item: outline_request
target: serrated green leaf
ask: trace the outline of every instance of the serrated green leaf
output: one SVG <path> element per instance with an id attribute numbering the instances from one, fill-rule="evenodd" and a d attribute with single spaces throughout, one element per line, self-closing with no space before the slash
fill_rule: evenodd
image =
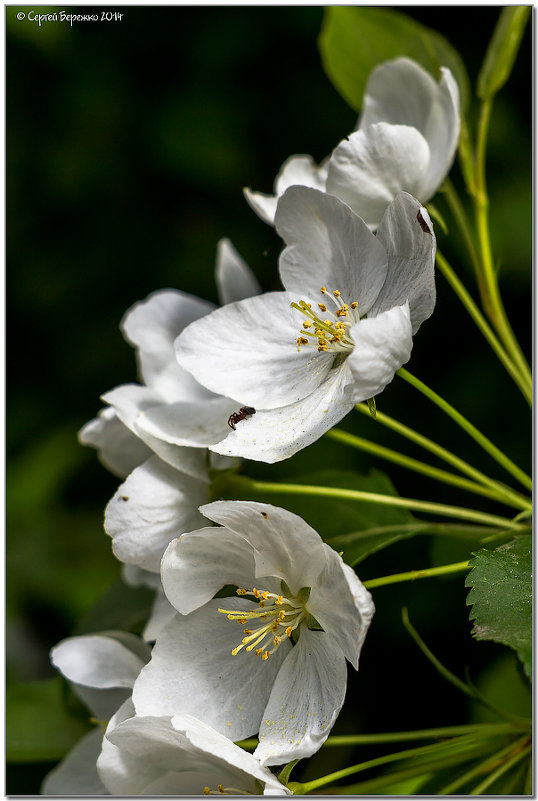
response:
<path id="1" fill-rule="evenodd" d="M 471 588 L 466 602 L 472 606 L 469 619 L 474 620 L 472 635 L 479 640 L 492 640 L 506 645 L 514 649 L 522 662 L 526 675 L 531 676 L 532 628 L 532 561 L 530 536 L 520 536 L 493 551 L 483 550 L 479 551 L 470 562 L 471 570 L 466 579 L 466 586 Z"/>
<path id="2" fill-rule="evenodd" d="M 331 6 L 326 9 L 319 43 L 324 69 L 337 90 L 352 107 L 358 111 L 361 107 L 366 82 L 372 69 L 381 62 L 401 56 L 408 56 L 420 64 L 438 81 L 441 65 L 450 68 L 459 86 L 462 109 L 466 109 L 469 99 L 469 82 L 464 65 L 458 53 L 443 36 L 397 11 L 387 8 L 348 6 Z"/>
<path id="3" fill-rule="evenodd" d="M 67 752 L 92 726 L 70 715 L 63 698 L 62 679 L 58 678 L 15 685 L 7 688 L 6 695 L 6 758 L 8 762 L 24 762 L 55 761 L 61 759 Z"/>

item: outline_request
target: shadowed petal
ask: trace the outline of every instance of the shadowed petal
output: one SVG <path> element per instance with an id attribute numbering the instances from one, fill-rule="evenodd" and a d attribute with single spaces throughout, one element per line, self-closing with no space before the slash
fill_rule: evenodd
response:
<path id="1" fill-rule="evenodd" d="M 236 250 L 229 239 L 221 239 L 217 246 L 216 279 L 219 300 L 222 305 L 260 294 L 261 288 L 254 274 Z"/>

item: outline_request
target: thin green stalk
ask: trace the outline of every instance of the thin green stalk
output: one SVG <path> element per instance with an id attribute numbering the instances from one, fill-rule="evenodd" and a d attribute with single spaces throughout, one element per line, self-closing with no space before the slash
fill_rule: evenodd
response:
<path id="1" fill-rule="evenodd" d="M 532 404 L 532 386 L 514 364 L 497 338 L 476 304 L 452 268 L 439 250 L 436 251 L 436 259 L 438 267 L 457 295 L 473 320 L 509 374 L 513 379 L 530 405 Z"/>
<path id="2" fill-rule="evenodd" d="M 516 722 L 501 722 L 497 723 L 486 723 L 468 724 L 412 731 L 351 735 L 332 735 L 323 743 L 322 747 L 340 747 L 354 745 L 381 744 L 387 743 L 406 742 L 424 739 L 447 738 L 460 735 L 493 736 L 530 731 L 530 723 Z M 235 743 L 246 751 L 254 751 L 259 742 L 257 738 L 249 738 Z"/>
<path id="3" fill-rule="evenodd" d="M 469 682 L 465 682 L 460 679 L 444 666 L 436 656 L 431 651 L 410 622 L 408 614 L 407 607 L 402 607 L 402 619 L 404 626 L 414 641 L 427 659 L 440 674 L 443 678 L 454 686 L 461 692 L 482 704 L 491 711 L 502 718 L 519 722 L 524 724 L 529 722 L 521 718 L 503 710 L 492 704 Z"/>
<path id="4" fill-rule="evenodd" d="M 444 461 L 452 465 L 465 474 L 486 486 L 496 489 L 507 490 L 512 493 L 516 491 L 487 476 L 448 450 L 384 413 L 377 411 L 375 421 L 380 423 L 432 453 Z M 356 410 L 372 420 L 369 410 L 365 403 L 355 405 Z"/>
<path id="5" fill-rule="evenodd" d="M 340 498 L 348 500 L 391 506 L 438 515 L 462 519 L 497 527 L 519 530 L 520 525 L 507 518 L 502 517 L 460 507 L 402 497 L 341 488 L 312 485 L 269 482 L 248 479 L 246 483 L 251 490 L 268 493 L 307 495 Z"/>
<path id="6" fill-rule="evenodd" d="M 461 203 L 460 199 L 450 178 L 446 178 L 441 188 L 461 234 L 463 238 L 469 257 L 474 268 L 478 271 L 480 264 L 479 257 L 474 239 L 468 224 L 468 216 Z"/>
<path id="7" fill-rule="evenodd" d="M 472 790 L 469 793 L 469 795 L 477 795 L 484 794 L 492 784 L 503 775 L 510 770 L 532 752 L 532 746 L 528 745 L 524 750 L 520 751 L 511 758 L 506 760 L 497 770 L 492 772 L 489 776 Z"/>
<path id="8" fill-rule="evenodd" d="M 486 313 L 492 322 L 511 357 L 526 381 L 531 382 L 531 373 L 525 358 L 508 321 L 499 290 L 491 248 L 488 213 L 489 202 L 487 193 L 485 171 L 487 138 L 492 105 L 492 97 L 485 98 L 482 102 L 478 128 L 476 155 L 476 190 L 474 194 L 475 212 L 481 258 L 481 271 L 486 287 L 487 295 L 484 306 Z"/>
<path id="9" fill-rule="evenodd" d="M 376 588 L 382 586 L 409 581 L 413 581 L 417 579 L 434 577 L 456 573 L 469 570 L 470 566 L 468 561 L 456 563 L 420 570 L 414 570 L 373 579 L 361 582 L 368 589 Z"/>
<path id="10" fill-rule="evenodd" d="M 447 795 L 452 794 L 461 787 L 472 781 L 483 773 L 487 772 L 489 767 L 494 764 L 499 760 L 503 760 L 505 756 L 509 756 L 514 750 L 514 744 L 513 742 L 486 759 L 441 789 L 437 791 L 437 795 Z M 521 744 L 529 738 L 526 737 L 517 742 Z"/>
<path id="11" fill-rule="evenodd" d="M 326 436 L 330 438 L 385 459 L 431 478 L 498 501 L 518 509 L 532 509 L 532 504 L 522 496 L 500 487 L 493 489 L 435 467 L 401 453 L 385 447 L 337 428 L 333 428 L 327 432 Z"/>
<path id="12" fill-rule="evenodd" d="M 532 482 L 529 476 L 516 465 L 486 437 L 458 411 L 425 384 L 402 367 L 395 373 L 420 392 L 446 413 L 450 417 L 464 430 L 491 456 L 527 489 L 532 490 Z"/>
<path id="13" fill-rule="evenodd" d="M 351 775 L 376 767 L 407 759 L 414 759 L 431 756 L 437 757 L 441 754 L 451 757 L 461 749 L 465 752 L 480 744 L 472 738 L 463 737 L 444 743 L 436 743 L 378 757 L 334 772 L 314 780 L 302 783 L 290 783 L 294 794 L 305 794 L 331 783 Z"/>

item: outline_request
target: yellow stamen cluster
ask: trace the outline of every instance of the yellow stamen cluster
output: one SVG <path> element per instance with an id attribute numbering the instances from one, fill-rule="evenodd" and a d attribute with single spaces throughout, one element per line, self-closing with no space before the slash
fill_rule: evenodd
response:
<path id="1" fill-rule="evenodd" d="M 254 629 L 245 628 L 243 632 L 244 636 L 240 644 L 232 650 L 232 655 L 236 656 L 242 648 L 249 652 L 254 650 L 256 655 L 264 660 L 277 650 L 282 641 L 289 638 L 302 621 L 305 615 L 304 605 L 295 598 L 290 599 L 286 597 L 254 588 L 250 591 L 241 588 L 236 591 L 239 596 L 251 595 L 258 601 L 258 605 L 249 610 L 230 610 L 219 608 L 219 612 L 227 615 L 228 619 L 235 621 L 244 626 L 248 621 L 257 618 L 262 622 L 261 627 Z"/>
<path id="2" fill-rule="evenodd" d="M 303 327 L 297 340 L 297 347 L 299 352 L 302 345 L 315 344 L 312 340 L 317 338 L 317 352 L 336 351 L 349 351 L 353 346 L 353 342 L 346 334 L 346 326 L 350 327 L 360 320 L 356 310 L 358 306 L 358 301 L 354 301 L 349 304 L 343 302 L 340 291 L 336 289 L 329 293 L 325 287 L 321 287 L 320 292 L 330 298 L 336 305 L 333 319 L 321 319 L 312 309 L 312 305 L 303 300 L 290 305 L 309 319 L 303 321 Z M 328 309 L 326 303 L 317 303 L 320 311 L 326 313 Z M 314 325 L 314 333 L 309 329 Z"/>

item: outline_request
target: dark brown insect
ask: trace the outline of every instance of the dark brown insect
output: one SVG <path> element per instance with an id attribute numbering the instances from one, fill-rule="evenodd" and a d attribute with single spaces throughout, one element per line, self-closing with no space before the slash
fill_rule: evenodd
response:
<path id="1" fill-rule="evenodd" d="M 428 225 L 424 219 L 422 215 L 420 209 L 417 214 L 417 220 L 420 226 L 424 232 L 429 234 L 431 237 L 431 231 Z"/>
<path id="2" fill-rule="evenodd" d="M 256 413 L 256 410 L 252 407 L 247 407 L 245 406 L 240 408 L 239 412 L 232 413 L 228 420 L 228 425 L 234 430 L 236 430 L 236 424 L 239 422 Z"/>

